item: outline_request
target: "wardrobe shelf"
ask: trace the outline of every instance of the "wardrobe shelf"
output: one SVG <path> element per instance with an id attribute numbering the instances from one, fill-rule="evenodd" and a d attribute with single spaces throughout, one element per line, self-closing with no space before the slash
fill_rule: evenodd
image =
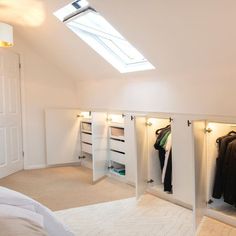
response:
<path id="1" fill-rule="evenodd" d="M 93 134 L 92 133 L 92 131 L 87 130 L 83 130 L 82 128 L 81 133 Z"/>
<path id="2" fill-rule="evenodd" d="M 89 122 L 82 121 L 81 124 L 81 132 L 93 133 L 92 132 L 92 124 L 93 123 Z"/>
<path id="3" fill-rule="evenodd" d="M 92 123 L 92 119 L 90 118 L 82 118 L 82 122 L 88 123 Z"/>
<path id="4" fill-rule="evenodd" d="M 219 212 L 225 215 L 232 217 L 236 217 L 236 210 L 234 206 L 226 203 L 224 203 L 222 199 L 213 199 L 213 203 L 209 204 L 208 205 L 208 209 L 213 210 L 211 211 L 215 211 L 219 213 Z"/>
<path id="5" fill-rule="evenodd" d="M 89 153 L 87 154 L 92 154 L 92 144 L 84 143 L 82 141 L 81 147 L 82 145 L 82 152 Z"/>
<path id="6" fill-rule="evenodd" d="M 119 140 L 113 139 L 108 140 L 110 141 L 110 149 L 120 152 L 124 152 L 125 154 L 125 142 Z"/>
<path id="7" fill-rule="evenodd" d="M 111 123 L 110 122 L 109 127 L 120 128 L 124 128 L 124 124 L 122 123 Z"/>
<path id="8" fill-rule="evenodd" d="M 124 136 L 114 136 L 110 135 L 110 139 L 113 139 L 121 141 L 125 141 L 125 140 Z"/>
<path id="9" fill-rule="evenodd" d="M 117 152 L 113 150 L 110 150 L 110 157 L 111 161 L 117 162 L 118 163 L 124 165 L 126 164 L 125 154 Z"/>
<path id="10" fill-rule="evenodd" d="M 81 141 L 83 142 L 92 144 L 92 137 L 91 133 L 87 133 L 86 131 L 86 133 L 82 132 L 81 135 Z"/>

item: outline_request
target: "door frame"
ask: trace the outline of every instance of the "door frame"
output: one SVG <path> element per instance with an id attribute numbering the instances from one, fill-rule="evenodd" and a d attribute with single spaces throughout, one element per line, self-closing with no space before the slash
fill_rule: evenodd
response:
<path id="1" fill-rule="evenodd" d="M 1 52 L 8 53 L 8 52 L 14 54 L 18 57 L 19 71 L 19 95 L 20 99 L 19 103 L 20 113 L 20 126 L 21 135 L 20 133 L 21 143 L 21 153 L 20 153 L 22 165 L 22 170 L 25 169 L 25 165 L 26 147 L 26 141 L 25 143 L 26 137 L 26 131 L 25 127 L 26 119 L 25 108 L 26 104 L 25 99 L 25 88 L 24 71 L 22 66 L 23 56 L 18 52 L 10 48 L 11 49 L 5 48 L 1 48 L 0 50 L 0 54 Z"/>
<path id="2" fill-rule="evenodd" d="M 27 141 L 26 126 L 26 100 L 25 85 L 25 81 L 24 62 L 24 55 L 23 53 L 19 53 L 14 50 L 11 51 L 17 55 L 18 55 L 19 61 L 19 71 L 20 89 L 20 99 L 21 117 L 21 128 L 22 146 L 22 153 L 23 165 L 23 169 L 27 169 L 27 165 L 28 151 L 27 144 L 26 139 Z"/>

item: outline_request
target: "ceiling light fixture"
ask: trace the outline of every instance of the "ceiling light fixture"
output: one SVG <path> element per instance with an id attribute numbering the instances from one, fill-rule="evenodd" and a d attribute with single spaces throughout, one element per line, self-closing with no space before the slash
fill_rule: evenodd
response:
<path id="1" fill-rule="evenodd" d="M 12 26 L 5 23 L 0 22 L 0 47 L 9 47 L 13 46 L 13 28 Z"/>

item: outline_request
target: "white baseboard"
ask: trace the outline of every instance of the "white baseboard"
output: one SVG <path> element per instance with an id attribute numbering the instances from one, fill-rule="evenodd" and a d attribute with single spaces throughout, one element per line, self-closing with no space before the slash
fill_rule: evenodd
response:
<path id="1" fill-rule="evenodd" d="M 40 169 L 48 167 L 44 164 L 39 164 L 41 165 L 30 165 L 24 166 L 24 170 Z"/>
<path id="2" fill-rule="evenodd" d="M 193 210 L 193 206 L 189 204 L 179 200 L 174 197 L 173 194 L 169 194 L 158 188 L 147 187 L 146 192 L 158 197 L 164 200 L 171 202 L 175 204 L 191 210 Z"/>
<path id="3" fill-rule="evenodd" d="M 63 164 L 49 165 L 45 164 L 35 165 L 30 165 L 24 166 L 24 170 L 28 170 L 39 169 L 45 168 L 56 167 L 71 166 L 77 166 L 82 164 L 79 162 L 75 162 L 77 163 L 67 163 Z"/>
<path id="4" fill-rule="evenodd" d="M 206 212 L 206 216 L 210 217 L 217 220 L 229 225 L 234 226 L 232 227 L 236 227 L 236 225 L 235 216 L 233 215 L 228 215 L 223 212 L 218 211 L 213 209 L 207 209 Z"/>

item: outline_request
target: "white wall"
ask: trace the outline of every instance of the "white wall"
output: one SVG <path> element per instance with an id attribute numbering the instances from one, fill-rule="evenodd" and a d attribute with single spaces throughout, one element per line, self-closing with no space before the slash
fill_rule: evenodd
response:
<path id="1" fill-rule="evenodd" d="M 189 1 L 185 0 L 173 1 L 149 0 L 148 4 L 144 1 L 114 1 L 114 4 L 109 4 L 109 0 L 91 0 L 95 8 L 99 11 L 133 44 L 139 49 L 156 68 L 156 70 L 136 73 L 120 74 L 116 71 L 111 72 L 112 68 L 108 63 L 98 64 L 101 69 L 97 69 L 97 64 L 93 63 L 96 58 L 91 55 L 91 60 L 84 60 L 90 67 L 90 71 L 84 79 L 94 79 L 94 81 L 78 82 L 79 104 L 84 107 L 118 109 L 186 113 L 220 115 L 236 115 L 235 103 L 236 71 L 236 33 L 234 23 L 236 19 L 235 8 L 236 2 L 232 0 Z"/>
<path id="2" fill-rule="evenodd" d="M 25 126 L 26 142 L 28 146 L 26 150 L 27 158 L 26 162 L 27 166 L 45 165 L 45 147 L 43 110 L 47 107 L 77 107 L 95 109 L 128 110 L 223 115 L 236 115 L 236 111 L 234 108 L 236 80 L 236 56 L 236 34 L 234 29 L 235 19 L 235 1 L 231 0 L 223 1 L 172 1 L 150 0 L 148 5 L 143 1 L 114 1 L 114 4 L 109 4 L 109 0 L 96 1 L 91 0 L 92 5 L 98 10 L 131 42 L 157 67 L 155 71 L 121 75 L 53 16 L 53 11 L 66 4 L 68 0 L 55 0 L 51 1 L 30 1 L 33 2 L 41 2 L 43 16 L 41 25 L 33 27 L 27 24 L 19 24 L 18 14 L 21 10 L 16 2 L 16 8 L 9 12 L 9 18 L 22 37 L 27 38 L 27 48 L 25 40 L 15 35 L 16 45 L 13 49 L 21 54 L 23 61 L 25 87 L 24 91 L 26 119 Z M 75 93 L 75 85 L 71 78 L 91 80 L 77 82 L 77 100 Z M 29 4 L 29 11 L 35 10 L 34 5 Z M 33 23 L 35 19 L 28 18 L 28 23 Z M 3 20 L 7 19 L 2 13 Z M 145 8 L 145 17 L 141 17 L 144 13 Z M 16 17 L 13 12 L 18 12 Z"/>
<path id="3" fill-rule="evenodd" d="M 45 129 L 44 112 L 45 108 L 53 107 L 54 108 L 71 108 L 76 107 L 76 101 L 75 82 L 66 75 L 58 68 L 57 68 L 50 63 L 46 57 L 42 57 L 25 40 L 16 35 L 15 36 L 15 45 L 12 50 L 19 53 L 22 61 L 22 76 L 23 88 L 22 86 L 24 116 L 25 152 L 25 168 L 36 168 L 45 166 L 46 160 L 45 137 Z"/>
<path id="4" fill-rule="evenodd" d="M 236 116 L 235 102 L 236 74 L 235 69 L 229 68 L 230 69 L 218 74 L 214 73 L 209 69 L 200 74 L 194 75 L 195 71 L 190 72 L 193 73 L 182 77 L 178 74 L 173 74 L 171 78 L 164 75 L 158 75 L 158 68 L 156 78 L 129 78 L 92 81 L 81 81 L 77 82 L 77 91 L 79 106 L 81 107 L 93 109 L 106 109 L 121 110 L 144 111 L 196 114 L 202 114 L 226 116 Z"/>

